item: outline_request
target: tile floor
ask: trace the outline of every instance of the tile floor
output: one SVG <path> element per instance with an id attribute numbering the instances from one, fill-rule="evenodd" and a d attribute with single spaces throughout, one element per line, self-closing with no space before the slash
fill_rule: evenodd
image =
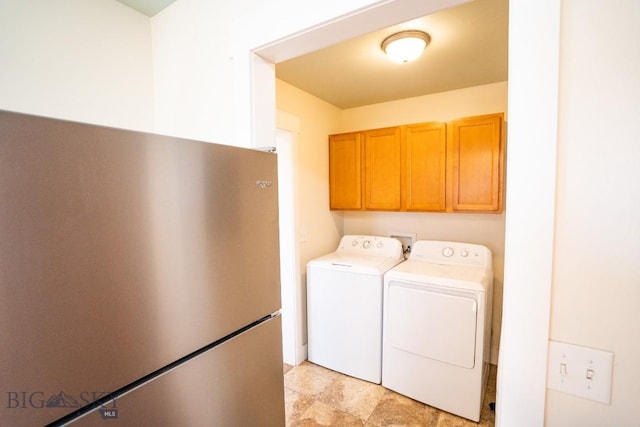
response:
<path id="1" fill-rule="evenodd" d="M 476 423 L 428 406 L 386 389 L 381 386 L 340 374 L 306 361 L 294 368 L 285 365 L 284 381 L 285 385 L 286 427 L 337 426 L 343 427 L 352 426 L 379 427 L 386 426 L 460 427 L 495 426 L 495 413 L 489 409 L 489 402 L 495 402 L 496 367 L 491 365 L 490 375 L 484 399 L 480 422 Z"/>

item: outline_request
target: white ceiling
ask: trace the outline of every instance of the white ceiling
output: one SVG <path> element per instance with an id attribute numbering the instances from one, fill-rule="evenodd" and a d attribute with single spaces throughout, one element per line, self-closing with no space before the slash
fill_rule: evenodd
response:
<path id="1" fill-rule="evenodd" d="M 508 77 L 508 0 L 476 0 L 469 3 L 432 14 L 425 17 L 369 34 L 299 57 L 276 64 L 276 75 L 280 79 L 336 106 L 343 109 L 497 82 L 506 81 Z M 412 63 L 396 64 L 387 59 L 380 48 L 381 41 L 389 35 L 405 29 L 418 29 L 430 34 L 431 42 L 421 57 Z"/>

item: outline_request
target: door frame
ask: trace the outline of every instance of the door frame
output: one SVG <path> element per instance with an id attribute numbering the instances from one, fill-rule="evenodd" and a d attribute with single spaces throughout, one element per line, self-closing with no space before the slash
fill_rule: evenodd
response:
<path id="1" fill-rule="evenodd" d="M 509 92 L 508 109 L 510 145 L 507 155 L 506 186 L 505 272 L 503 306 L 503 323 L 498 370 L 496 425 L 544 426 L 545 412 L 547 359 L 550 322 L 555 211 L 558 110 L 560 23 L 561 0 L 544 0 L 540 2 L 509 2 Z M 249 46 L 249 55 L 239 59 L 250 63 L 249 90 L 239 81 L 237 87 L 240 106 L 248 99 L 252 99 L 250 111 L 238 109 L 238 121 L 249 120 L 254 141 L 274 133 L 275 109 L 275 60 L 269 60 L 268 49 L 282 53 L 297 51 L 295 55 L 278 59 L 285 60 L 320 48 L 330 40 L 336 43 L 373 31 L 371 21 L 380 29 L 395 24 L 399 15 L 425 16 L 436 4 L 442 9 L 456 4 L 456 0 L 428 1 L 387 0 L 305 29 L 287 37 L 274 40 L 269 43 Z M 299 50 L 299 45 L 304 45 L 304 51 Z"/>
<path id="2" fill-rule="evenodd" d="M 303 362 L 307 357 L 306 346 L 303 341 L 304 333 L 303 328 L 305 323 L 303 318 L 302 283 L 300 256 L 298 224 L 298 207 L 296 153 L 300 126 L 300 118 L 282 111 L 277 111 L 276 122 L 276 141 L 279 163 L 284 162 L 282 167 L 286 168 L 286 176 L 279 176 L 279 192 L 281 202 L 287 204 L 288 212 L 280 214 L 281 242 L 280 252 L 281 256 L 281 269 L 283 329 L 283 355 L 284 363 L 296 366 Z M 284 136 L 287 140 L 287 147 L 281 147 Z"/>

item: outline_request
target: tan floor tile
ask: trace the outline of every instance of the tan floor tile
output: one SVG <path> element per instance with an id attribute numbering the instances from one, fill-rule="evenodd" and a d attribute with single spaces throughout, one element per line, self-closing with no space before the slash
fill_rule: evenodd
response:
<path id="1" fill-rule="evenodd" d="M 306 361 L 284 374 L 287 427 L 326 426 L 346 427 L 353 426 L 380 427 L 402 426 L 431 427 L 493 427 L 495 423 L 495 412 L 490 410 L 489 403 L 496 401 L 496 367 L 492 365 L 483 403 L 480 422 L 476 423 L 418 402 L 377 385 L 346 376 Z"/>
<path id="2" fill-rule="evenodd" d="M 301 418 L 304 413 L 311 407 L 315 400 L 313 397 L 297 392 L 285 386 L 285 404 L 286 424 L 287 426 L 292 425 L 293 421 Z"/>
<path id="3" fill-rule="evenodd" d="M 321 393 L 331 384 L 333 380 L 340 377 L 340 374 L 330 370 L 305 361 L 284 375 L 284 380 L 285 386 L 290 388 L 295 391 L 308 395 L 314 396 Z"/>
<path id="4" fill-rule="evenodd" d="M 333 381 L 318 397 L 318 400 L 331 406 L 355 416 L 363 420 L 367 420 L 377 405 L 384 393 L 384 389 L 382 386 L 348 376 L 340 376 Z"/>
<path id="5" fill-rule="evenodd" d="M 478 424 L 473 421 L 445 412 L 441 412 L 438 420 L 437 427 L 478 427 Z"/>
<path id="6" fill-rule="evenodd" d="M 361 427 L 365 424 L 362 420 L 349 414 L 343 412 L 316 400 L 299 418 L 292 420 L 289 426 L 294 427 L 338 426 L 345 427 Z"/>
<path id="7" fill-rule="evenodd" d="M 394 392 L 387 390 L 367 422 L 367 426 L 376 427 L 436 427 L 439 415 L 439 411 L 409 398 Z"/>

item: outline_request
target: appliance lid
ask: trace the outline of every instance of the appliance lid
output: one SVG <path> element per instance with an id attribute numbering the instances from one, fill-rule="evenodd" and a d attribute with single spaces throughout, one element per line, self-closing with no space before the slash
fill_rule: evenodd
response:
<path id="1" fill-rule="evenodd" d="M 406 281 L 416 283 L 435 285 L 459 289 L 463 289 L 477 291 L 486 291 L 492 287 L 493 281 L 493 274 L 491 269 L 476 266 L 448 265 L 438 264 L 412 260 L 410 259 L 387 272 L 385 276 L 385 281 Z"/>
<path id="2" fill-rule="evenodd" d="M 317 258 L 308 262 L 307 267 L 316 267 L 361 274 L 378 275 L 382 275 L 389 270 L 403 261 L 403 259 L 399 259 L 379 256 L 367 256 L 350 253 L 339 252 L 336 252 Z"/>

